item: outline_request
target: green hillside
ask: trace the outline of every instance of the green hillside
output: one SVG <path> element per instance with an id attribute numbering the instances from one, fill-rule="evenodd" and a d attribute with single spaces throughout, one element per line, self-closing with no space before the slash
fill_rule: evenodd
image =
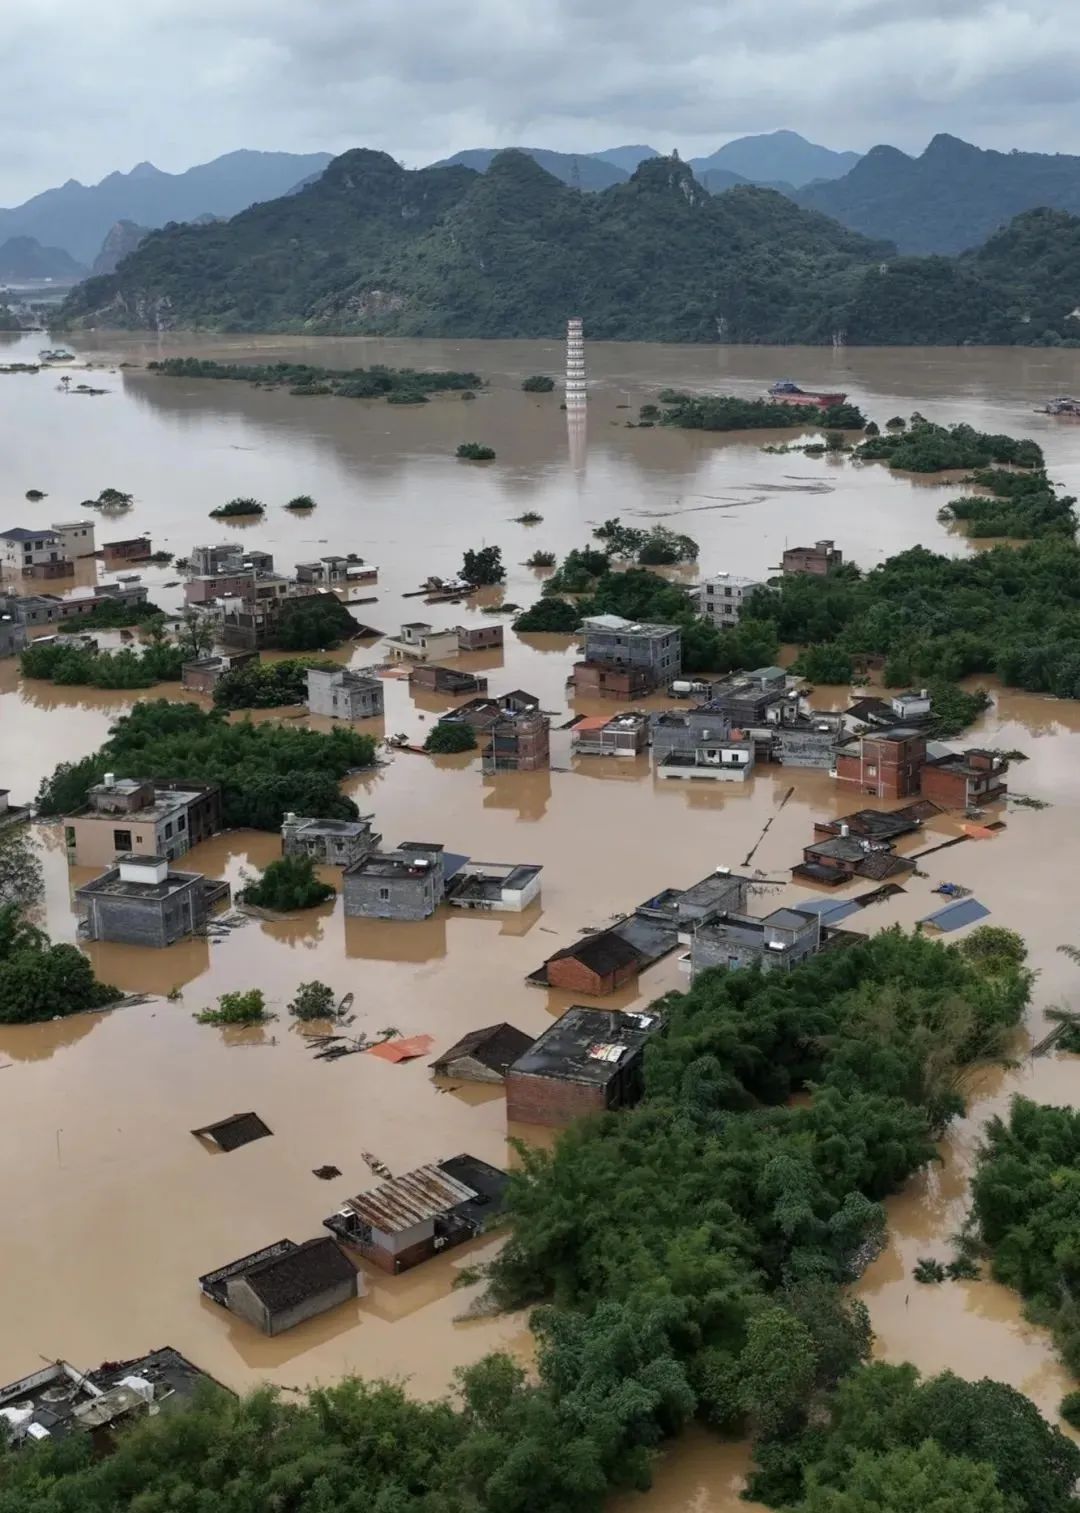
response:
<path id="1" fill-rule="evenodd" d="M 563 184 L 519 151 L 499 153 L 482 176 L 462 166 L 406 171 L 384 154 L 359 149 L 336 158 L 319 180 L 297 194 L 251 208 L 223 224 L 173 227 L 154 233 L 109 276 L 91 279 L 72 292 L 61 313 L 72 325 L 330 332 L 495 338 L 556 336 L 570 313 L 582 315 L 591 338 L 711 342 L 827 342 L 840 330 L 851 344 L 1055 343 L 1074 337 L 1072 276 L 1080 222 L 1067 215 L 1032 212 L 965 258 L 896 259 L 890 244 L 872 241 L 769 190 L 744 185 L 711 196 L 678 158 L 648 158 L 627 182 L 587 195 Z"/>

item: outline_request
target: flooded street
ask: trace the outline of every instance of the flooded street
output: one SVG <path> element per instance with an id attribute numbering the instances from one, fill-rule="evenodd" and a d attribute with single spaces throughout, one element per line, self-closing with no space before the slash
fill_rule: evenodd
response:
<path id="1" fill-rule="evenodd" d="M 360 1152 L 375 1151 L 396 1173 L 464 1151 L 506 1165 L 506 1113 L 500 1088 L 438 1088 L 422 1060 L 396 1065 L 363 1055 L 319 1063 L 284 1011 L 299 982 L 317 978 L 354 995 L 359 1031 L 433 1035 L 433 1056 L 469 1030 L 504 1020 L 535 1034 L 580 996 L 530 988 L 523 978 L 580 929 L 749 856 L 778 903 L 809 896 L 789 880 L 818 819 L 861 806 L 822 773 L 763 767 L 748 784 L 654 783 L 648 764 L 570 756 L 569 714 L 616 711 L 612 703 L 567 702 L 572 637 L 516 637 L 507 625 L 505 650 L 462 657 L 455 665 L 485 672 L 494 695 L 525 688 L 552 714 L 552 771 L 484 778 L 474 755 L 430 759 L 402 752 L 344 786 L 390 844 L 424 838 L 484 861 L 542 864 L 542 900 L 522 915 L 474 915 L 446 908 L 420 925 L 343 919 L 341 900 L 273 924 L 253 919 L 222 941 L 194 940 L 162 951 L 100 944 L 87 948 L 99 977 L 153 998 L 141 1007 L 0 1031 L 0 1204 L 8 1311 L 0 1338 L 0 1383 L 61 1355 L 84 1367 L 169 1344 L 236 1389 L 265 1378 L 297 1389 L 350 1371 L 407 1378 L 417 1394 L 442 1393 L 456 1368 L 497 1347 L 530 1358 L 525 1317 L 456 1321 L 472 1295 L 451 1285 L 495 1241 L 457 1250 L 395 1279 L 366 1266 L 367 1296 L 270 1340 L 199 1296 L 197 1276 L 284 1236 L 300 1242 L 321 1232 L 321 1219 L 372 1180 Z M 327 552 L 357 552 L 381 572 L 358 616 L 385 634 L 418 617 L 438 626 L 492 621 L 480 611 L 404 598 L 428 573 L 456 573 L 465 547 L 501 545 L 509 581 L 483 602 L 531 603 L 539 575 L 519 564 L 537 547 L 563 554 L 604 518 L 667 523 L 699 540 L 701 572 L 767 573 L 785 547 L 829 536 L 863 568 L 916 543 L 961 554 L 970 548 L 935 519 L 950 491 L 869 465 L 761 452 L 776 433 L 729 436 L 623 426 L 663 387 L 756 395 L 781 374 L 844 389 L 878 423 L 918 408 L 931 419 L 1036 437 L 1055 481 L 1080 494 L 1080 426 L 1030 412 L 1049 395 L 1076 390 L 1076 353 L 1033 349 L 902 352 L 587 346 L 592 388 L 586 432 L 570 432 L 558 396 L 521 393 L 522 376 L 560 370 L 556 343 L 111 337 L 78 349 L 109 394 L 92 400 L 59 393 L 53 373 L 2 377 L 3 528 L 79 518 L 81 501 L 110 486 L 135 494 L 132 509 L 98 523 L 98 542 L 142 533 L 173 554 L 232 537 L 207 512 L 233 495 L 256 495 L 270 509 L 238 539 L 273 552 L 279 570 Z M 889 1203 L 890 1243 L 859 1283 L 883 1357 L 1013 1382 L 1053 1418 L 1067 1384 L 1044 1331 L 1024 1323 L 1015 1295 L 985 1280 L 922 1288 L 910 1279 L 918 1255 L 948 1257 L 981 1124 L 1017 1091 L 1044 1101 L 1075 1102 L 1077 1057 L 1026 1058 L 1026 1038 L 1013 1071 L 983 1071 L 972 1081 L 970 1114 L 945 1141 L 942 1161 Z M 1080 829 L 1080 706 L 992 688 L 995 703 L 976 728 L 978 743 L 1027 754 L 1009 773 L 1010 789 L 1050 804 L 1038 812 L 1009 804 L 1004 832 L 928 856 L 902 893 L 849 922 L 857 930 L 913 924 L 940 902 L 930 890 L 945 879 L 971 887 L 997 923 L 1020 931 L 1038 971 L 1029 1034 L 1039 1040 L 1047 1007 L 1077 1002 L 1080 970 L 1055 948 L 1080 939 L 1073 906 Z M 491 384 L 472 405 L 450 395 L 416 407 L 269 393 L 239 383 L 168 379 L 113 364 L 191 353 L 217 357 L 473 369 Z M 24 682 L 10 660 L 0 663 L 0 784 L 25 803 L 57 762 L 88 755 L 138 695 Z M 652 1493 L 615 1500 L 618 1513 L 730 1513 L 738 1507 L 746 1451 L 693 1433 L 661 1461 Z M 280 852 L 278 836 L 231 831 L 191 851 L 184 864 L 235 885 Z M 387 679 L 385 718 L 356 728 L 420 738 L 452 700 Z M 93 874 L 68 868 L 59 827 L 40 825 L 53 938 L 75 940 L 70 889 Z M 279 1018 L 256 1031 L 220 1031 L 191 1018 L 222 991 L 261 986 Z M 190 1130 L 251 1108 L 274 1136 L 229 1154 L 209 1155 Z M 639 1005 L 684 982 L 672 956 L 604 1004 Z M 171 567 L 138 567 L 154 601 L 172 610 L 181 602 Z M 494 464 L 461 464 L 452 454 L 463 439 L 494 446 Z M 2 342 L 6 361 L 32 361 L 41 337 Z M 378 642 L 337 654 L 356 668 L 382 659 Z M 303 520 L 280 507 L 301 491 L 319 503 Z M 956 819 L 932 820 L 923 845 L 958 834 Z M 312 1170 L 328 1162 L 343 1175 L 323 1183 Z M 513 522 L 526 509 L 545 517 L 531 528 Z M 79 582 L 114 576 L 86 563 Z M 174 684 L 141 695 L 181 697 Z M 848 691 L 818 691 L 824 705 Z"/>

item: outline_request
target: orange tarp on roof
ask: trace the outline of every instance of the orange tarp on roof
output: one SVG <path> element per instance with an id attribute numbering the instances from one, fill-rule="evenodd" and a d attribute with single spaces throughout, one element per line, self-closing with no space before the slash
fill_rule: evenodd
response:
<path id="1" fill-rule="evenodd" d="M 574 731 L 593 730 L 598 729 L 603 727 L 609 723 L 611 716 L 595 716 L 582 718 L 573 727 Z"/>
<path id="2" fill-rule="evenodd" d="M 411 1037 L 392 1039 L 378 1044 L 369 1048 L 366 1053 L 394 1063 L 426 1056 L 434 1042 L 434 1037 L 427 1035 L 418 1035 Z"/>
<path id="3" fill-rule="evenodd" d="M 980 824 L 968 822 L 963 824 L 962 828 L 965 834 L 972 838 L 993 838 L 997 832 Z"/>

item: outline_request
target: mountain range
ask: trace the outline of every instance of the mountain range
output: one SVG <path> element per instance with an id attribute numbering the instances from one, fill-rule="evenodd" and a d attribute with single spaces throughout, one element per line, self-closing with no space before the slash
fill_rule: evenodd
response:
<path id="1" fill-rule="evenodd" d="M 15 208 L 0 208 L 0 242 L 13 237 L 31 237 L 46 247 L 63 249 L 78 263 L 89 266 L 101 250 L 103 241 L 116 223 L 127 220 L 144 227 L 160 227 L 171 221 L 189 221 L 201 215 L 230 216 L 256 202 L 278 198 L 331 162 L 330 153 L 300 154 L 239 150 L 174 175 L 164 172 L 144 161 L 127 173 L 115 172 L 90 187 L 73 180 L 35 196 Z"/>
<path id="2" fill-rule="evenodd" d="M 911 157 L 890 146 L 876 146 L 840 178 L 808 185 L 793 194 L 799 204 L 822 212 L 867 235 L 892 240 L 903 253 L 956 253 L 978 245 L 1015 215 L 1041 206 L 1080 213 L 1080 156 L 984 150 L 949 135 L 938 134 L 919 157 Z"/>
<path id="3" fill-rule="evenodd" d="M 744 183 L 776 188 L 790 194 L 811 181 L 842 176 L 859 161 L 859 153 L 837 151 L 814 144 L 792 131 L 780 130 L 771 133 L 735 139 L 708 156 L 688 159 L 699 181 L 714 193 Z M 527 154 L 543 168 L 569 186 L 588 191 L 600 190 L 628 180 L 643 161 L 663 155 L 648 145 L 626 145 L 591 153 L 574 154 L 529 147 L 513 148 Z M 501 148 L 467 149 L 429 166 L 465 166 L 484 173 Z"/>
<path id="4" fill-rule="evenodd" d="M 713 196 L 698 183 L 690 166 L 674 158 L 644 158 L 628 181 L 585 195 L 565 185 L 521 151 L 498 152 L 482 174 L 460 164 L 409 171 L 382 153 L 357 148 L 336 158 L 317 180 L 300 191 L 247 209 L 226 222 L 153 230 L 110 276 L 91 278 L 68 295 L 60 316 L 74 325 L 255 331 L 290 330 L 457 337 L 554 337 L 571 313 L 583 316 L 590 338 L 703 342 L 829 342 L 837 334 L 853 344 L 1080 343 L 1074 270 L 1080 263 L 1080 220 L 1056 211 L 1031 211 L 966 258 L 897 258 L 889 242 L 873 241 L 773 191 L 742 184 Z"/>
<path id="5" fill-rule="evenodd" d="M 35 238 L 27 236 L 11 236 L 0 244 L 0 283 L 20 284 L 43 280 L 70 283 L 86 276 L 87 269 L 62 248 L 53 246 L 42 246 Z"/>

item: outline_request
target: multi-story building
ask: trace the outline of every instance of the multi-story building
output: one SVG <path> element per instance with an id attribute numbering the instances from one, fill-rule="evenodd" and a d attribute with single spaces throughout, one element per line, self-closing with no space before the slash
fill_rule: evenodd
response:
<path id="1" fill-rule="evenodd" d="M 358 720 L 382 715 L 384 711 L 384 686 L 380 679 L 362 671 L 346 669 L 325 669 L 310 667 L 307 671 L 307 707 L 312 714 L 351 720 Z"/>
<path id="2" fill-rule="evenodd" d="M 74 564 L 64 552 L 60 534 L 54 529 L 28 530 L 24 528 L 13 528 L 0 533 L 0 571 L 9 576 L 49 578 L 74 575 Z"/>
<path id="3" fill-rule="evenodd" d="M 905 798 L 919 794 L 921 774 L 926 758 L 926 733 L 911 727 L 901 726 L 892 729 L 864 733 L 842 744 L 837 750 L 835 772 L 837 783 L 858 792 L 882 798 Z"/>
<path id="4" fill-rule="evenodd" d="M 429 663 L 417 664 L 410 668 L 408 679 L 409 686 L 450 695 L 487 693 L 487 678 Z"/>
<path id="5" fill-rule="evenodd" d="M 378 580 L 378 568 L 365 563 L 363 559 L 355 555 L 330 554 L 314 560 L 296 564 L 295 572 L 297 584 L 308 584 L 328 588 L 376 584 Z"/>
<path id="6" fill-rule="evenodd" d="M 110 866 L 119 854 L 165 858 L 170 862 L 221 829 L 221 793 L 218 785 L 200 785 L 179 780 L 159 781 L 141 778 L 118 778 L 111 772 L 87 791 L 87 805 L 64 818 L 68 863 L 77 866 Z"/>
<path id="7" fill-rule="evenodd" d="M 240 666 L 257 660 L 258 654 L 254 651 L 247 651 L 201 657 L 184 663 L 181 670 L 181 683 L 184 688 L 205 694 L 212 694 L 217 684 L 226 673 Z"/>
<path id="8" fill-rule="evenodd" d="M 733 970 L 756 966 L 765 971 L 787 971 L 821 949 L 824 937 L 820 913 L 789 908 L 779 908 L 762 918 L 739 912 L 729 912 L 696 931 L 690 942 L 690 969 L 692 977 L 709 968 L 721 967 Z"/>
<path id="9" fill-rule="evenodd" d="M 260 597 L 279 597 L 287 591 L 287 580 L 273 574 L 273 555 L 257 549 L 245 550 L 235 543 L 225 543 L 214 546 L 195 546 L 190 556 L 192 572 L 184 587 L 185 601 L 194 604 L 201 604 L 228 596 L 254 599 L 261 588 Z"/>
<path id="10" fill-rule="evenodd" d="M 609 667 L 629 668 L 644 674 L 652 688 L 665 684 L 678 676 L 681 670 L 681 629 L 676 626 L 631 621 L 613 614 L 603 614 L 583 620 L 582 635 L 584 662 Z"/>
<path id="11" fill-rule="evenodd" d="M 513 771 L 532 771 L 548 768 L 550 764 L 549 721 L 538 709 L 516 713 L 506 712 L 489 726 L 489 742 L 482 754 L 482 771 L 490 774 Z"/>
<path id="12" fill-rule="evenodd" d="M 656 760 L 655 773 L 658 778 L 723 781 L 745 781 L 752 775 L 755 763 L 755 744 L 752 739 L 738 738 L 733 734 L 727 737 L 707 741 L 689 748 L 668 750 Z"/>
<path id="13" fill-rule="evenodd" d="M 700 614 L 719 628 L 729 628 L 737 624 L 741 614 L 743 601 L 757 588 L 763 586 L 760 580 L 729 573 L 721 573 L 705 579 L 692 591 Z"/>
<path id="14" fill-rule="evenodd" d="M 832 569 L 841 565 L 843 560 L 842 552 L 835 548 L 834 540 L 825 539 L 817 541 L 813 546 L 794 547 L 785 550 L 782 559 L 782 573 L 786 576 L 804 573 L 816 575 L 825 575 Z"/>
<path id="15" fill-rule="evenodd" d="M 437 630 L 428 622 L 408 622 L 401 625 L 398 637 L 388 640 L 387 646 L 390 656 L 396 659 L 422 662 L 435 661 L 443 657 L 456 655 L 460 647 L 457 627 Z"/>
<path id="16" fill-rule="evenodd" d="M 93 519 L 81 519 L 71 522 L 53 522 L 52 529 L 60 539 L 61 554 L 72 560 L 95 555 L 95 523 Z"/>
<path id="17" fill-rule="evenodd" d="M 611 717 L 601 716 L 583 718 L 574 725 L 571 732 L 571 746 L 575 755 L 611 755 L 631 759 L 646 749 L 649 743 L 649 716 L 642 711 L 627 711 Z"/>

